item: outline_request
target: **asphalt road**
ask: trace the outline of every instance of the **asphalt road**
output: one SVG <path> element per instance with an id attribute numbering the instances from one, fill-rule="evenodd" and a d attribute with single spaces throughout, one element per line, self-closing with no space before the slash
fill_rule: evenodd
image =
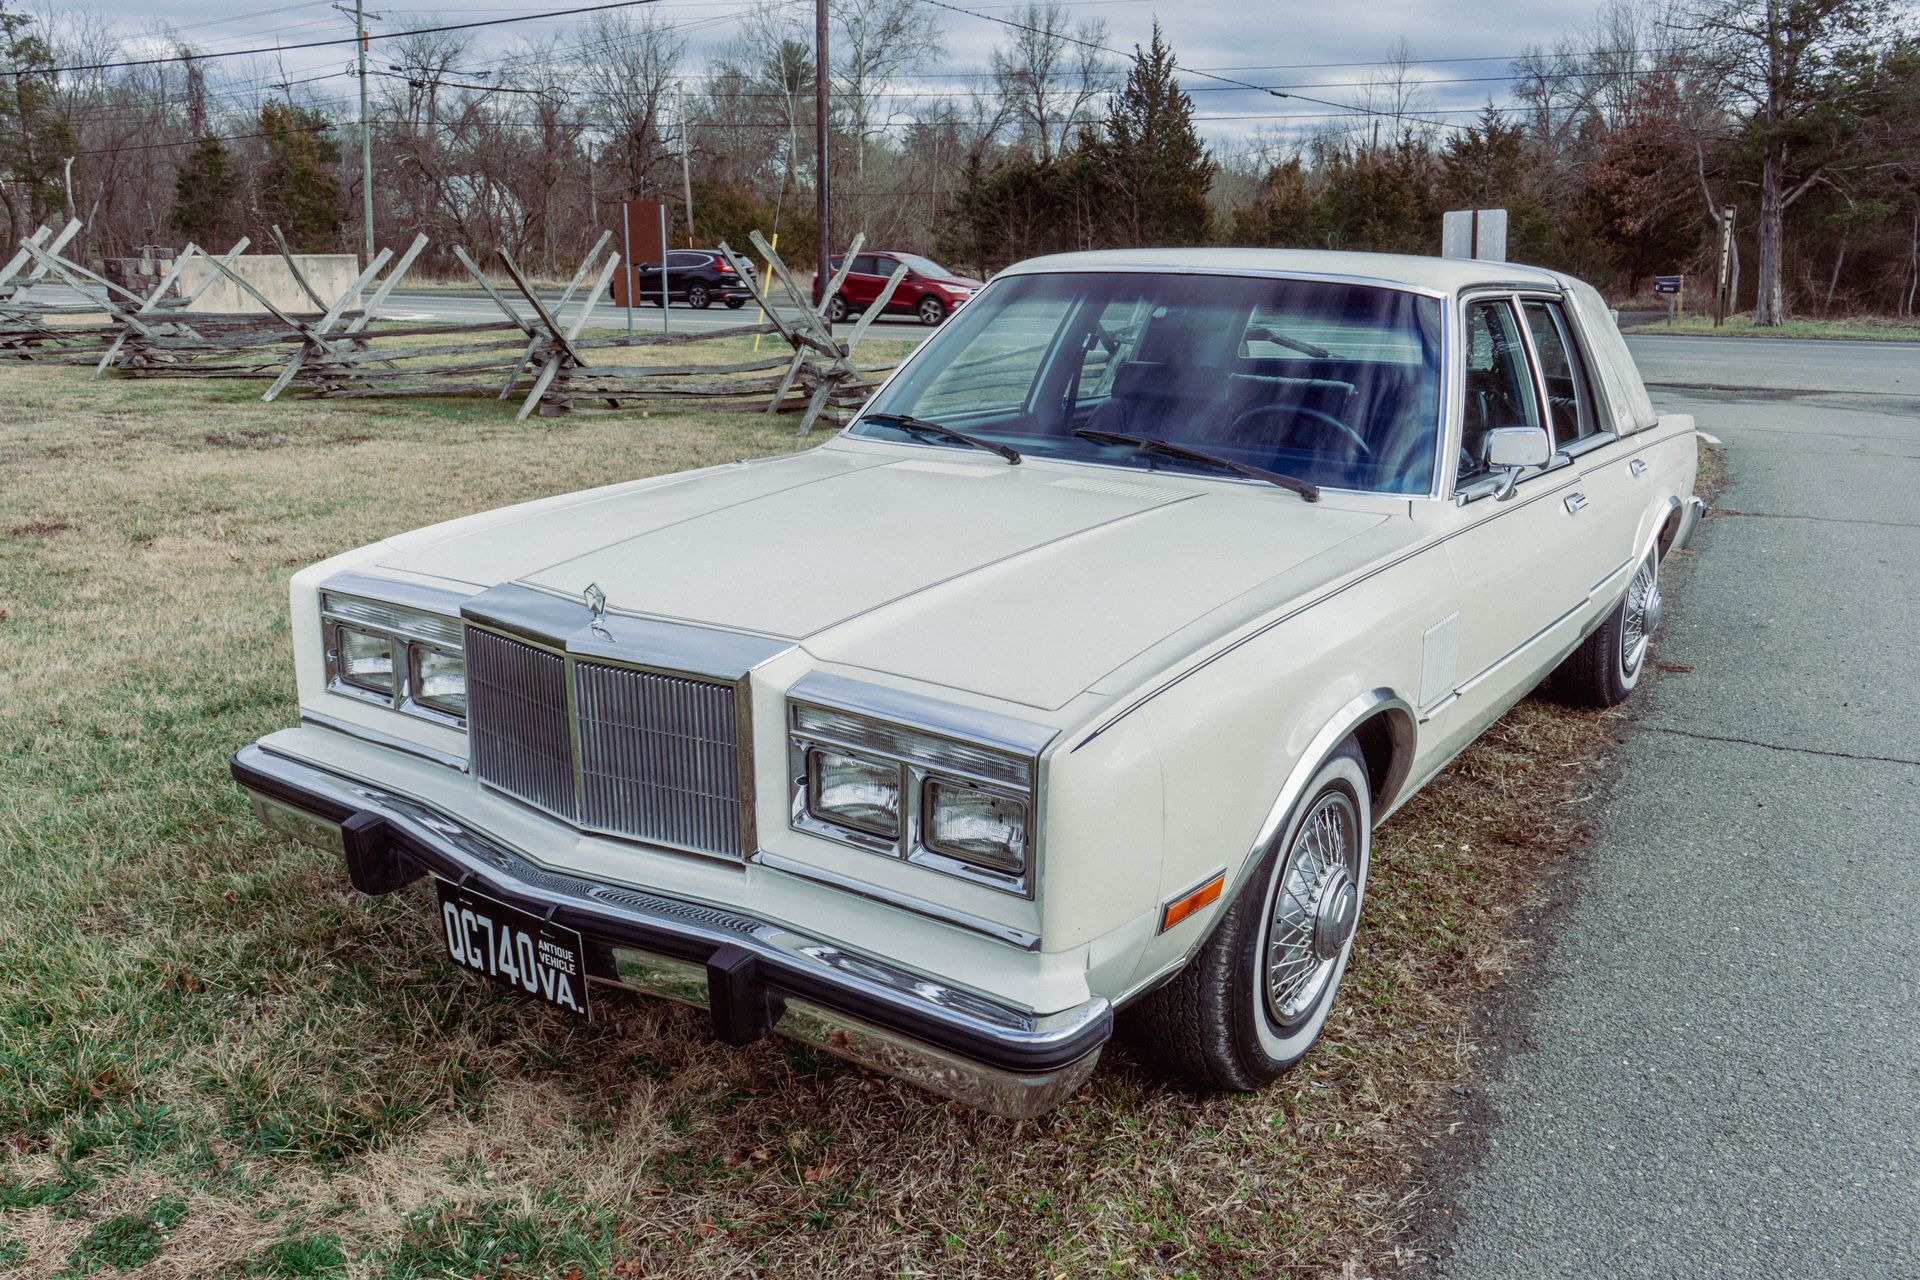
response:
<path id="1" fill-rule="evenodd" d="M 1598 840 L 1545 919 L 1542 946 L 1481 1038 L 1509 1045 L 1468 1128 L 1480 1161 L 1444 1215 L 1458 1226 L 1440 1274 L 1459 1280 L 1580 1276 L 1920 1277 L 1920 689 L 1920 346 L 1886 344 L 1643 338 L 1631 341 L 1662 410 L 1690 412 L 1724 444 L 1729 481 L 1689 552 L 1668 565 L 1666 622 L 1654 654 L 1669 670 L 1629 707 L 1618 779 L 1591 815 Z M 1800 392 L 1677 390 L 1674 385 L 1802 388 Z"/>

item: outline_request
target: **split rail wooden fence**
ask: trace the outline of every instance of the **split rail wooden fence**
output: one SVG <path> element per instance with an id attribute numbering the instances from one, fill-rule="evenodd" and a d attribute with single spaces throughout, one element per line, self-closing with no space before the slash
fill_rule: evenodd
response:
<path id="1" fill-rule="evenodd" d="M 245 237 L 219 255 L 189 243 L 147 293 L 138 293 L 105 277 L 66 253 L 81 225 L 76 220 L 57 232 L 39 227 L 0 270 L 0 358 L 92 365 L 94 377 L 262 379 L 269 402 L 292 389 L 299 398 L 520 397 L 517 416 L 764 407 L 766 412 L 799 412 L 801 435 L 822 418 L 841 422 L 861 405 L 892 364 L 856 362 L 853 353 L 902 280 L 906 269 L 898 269 L 874 305 L 842 336 L 834 333 L 824 314 L 847 276 L 844 264 L 815 300 L 757 231 L 751 245 L 768 267 L 764 281 L 728 244 L 720 250 L 759 303 L 760 321 L 701 332 L 629 336 L 589 326 L 620 264 L 604 233 L 557 296 L 543 297 L 504 248 L 495 255 L 505 283 L 496 280 L 460 246 L 452 252 L 502 318 L 478 322 L 441 324 L 386 315 L 394 293 L 429 241 L 418 235 L 397 259 L 390 248 L 378 252 L 347 289 L 329 302 L 316 291 L 276 226 L 272 246 L 310 309 L 280 304 L 238 270 L 235 262 L 251 244 Z M 726 363 L 700 359 L 698 344 L 756 335 L 781 339 L 771 354 Z M 220 279 L 230 282 L 259 308 L 243 315 L 194 311 L 192 306 Z M 639 358 L 641 349 L 665 347 L 688 353 L 678 361 Z M 178 290 L 190 262 L 207 268 L 192 291 Z M 857 236 L 842 262 L 850 265 L 863 243 Z M 57 283 L 79 299 L 48 292 Z"/>

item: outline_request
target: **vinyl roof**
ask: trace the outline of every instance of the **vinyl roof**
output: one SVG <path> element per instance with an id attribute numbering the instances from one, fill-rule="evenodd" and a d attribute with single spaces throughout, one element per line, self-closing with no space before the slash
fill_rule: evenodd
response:
<path id="1" fill-rule="evenodd" d="M 1559 291 L 1563 277 L 1546 269 L 1511 263 L 1406 255 L 1315 250 L 1248 248 L 1190 248 L 1092 251 L 1044 256 L 1016 263 L 1001 274 L 1065 270 L 1117 270 L 1276 273 L 1342 277 L 1399 284 L 1450 293 L 1482 285 L 1530 285 Z"/>

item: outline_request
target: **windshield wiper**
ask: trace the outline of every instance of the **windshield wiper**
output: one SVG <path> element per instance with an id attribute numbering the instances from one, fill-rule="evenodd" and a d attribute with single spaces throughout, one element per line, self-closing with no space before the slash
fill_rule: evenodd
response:
<path id="1" fill-rule="evenodd" d="M 1261 327 L 1257 329 L 1259 339 L 1297 351 L 1317 359 L 1328 359 L 1332 355 L 1329 351 L 1304 341 L 1290 337 L 1271 327 Z M 1249 329 L 1247 338 L 1253 338 L 1256 330 Z"/>
<path id="2" fill-rule="evenodd" d="M 977 437 L 938 423 L 903 414 L 881 412 L 862 415 L 862 420 L 885 423 L 914 434 L 933 435 L 997 454 L 1013 465 L 1021 463 L 1021 454 L 1009 446 Z"/>
<path id="3" fill-rule="evenodd" d="M 1296 478 L 1156 437 L 1106 431 L 1081 427 L 1072 433 L 1077 437 L 1103 442 L 1129 444 L 1146 453 L 1180 458 L 1219 467 L 1290 490 L 1309 502 L 1320 501 L 1319 487 Z"/>

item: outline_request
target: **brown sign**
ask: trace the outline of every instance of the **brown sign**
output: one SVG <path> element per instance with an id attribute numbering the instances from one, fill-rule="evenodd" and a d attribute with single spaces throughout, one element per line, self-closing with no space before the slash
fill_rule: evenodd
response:
<path id="1" fill-rule="evenodd" d="M 629 293 L 636 285 L 635 267 L 643 263 L 663 262 L 666 250 L 666 230 L 661 201 L 626 200 L 619 202 L 619 221 L 615 229 L 621 249 L 623 269 L 615 276 L 613 291 L 614 304 L 618 306 L 629 306 Z M 641 299 L 635 294 L 633 301 L 636 305 Z"/>

